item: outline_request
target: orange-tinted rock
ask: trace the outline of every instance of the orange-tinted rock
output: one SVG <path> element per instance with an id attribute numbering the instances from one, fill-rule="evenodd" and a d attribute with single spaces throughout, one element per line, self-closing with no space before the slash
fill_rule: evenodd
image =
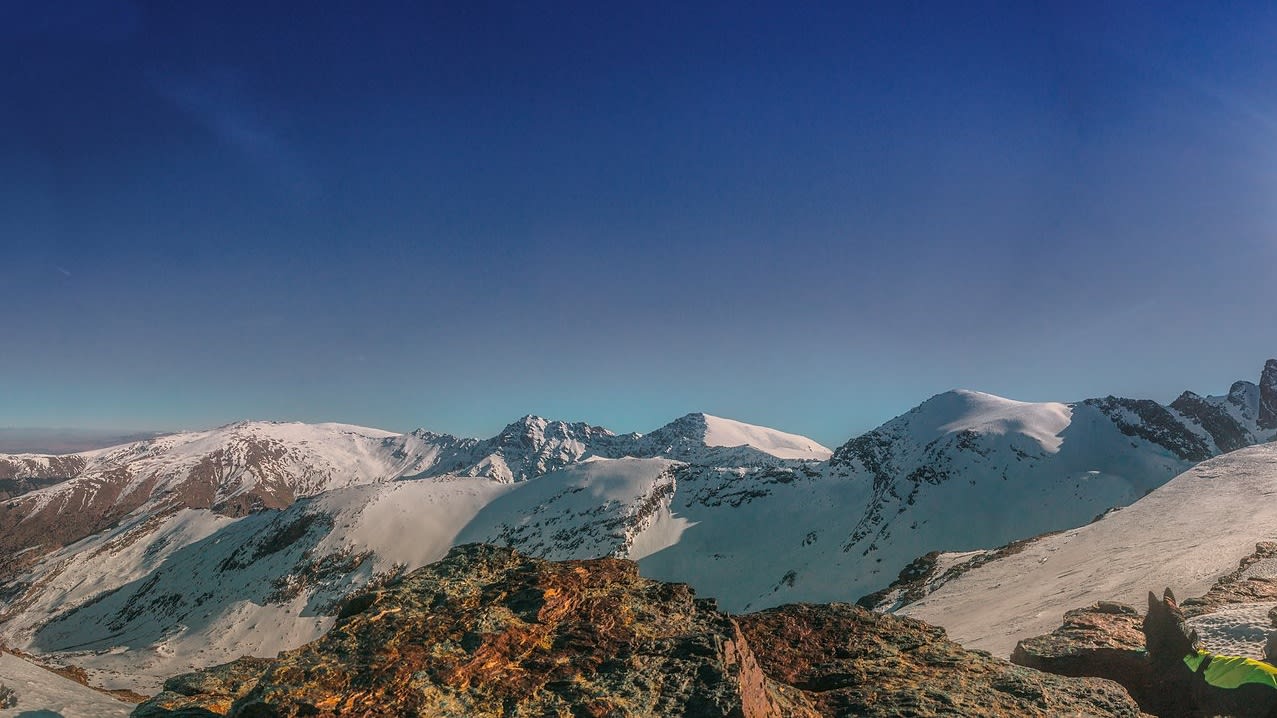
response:
<path id="1" fill-rule="evenodd" d="M 1120 683 L 1147 709 L 1160 703 L 1145 655 L 1145 638 L 1142 628 L 1143 616 L 1134 607 L 1112 602 L 1100 602 L 1085 608 L 1071 610 L 1065 613 L 1062 626 L 1049 634 L 1019 641 L 1011 657 L 1012 663 L 1066 676 L 1107 678 Z"/>
<path id="2" fill-rule="evenodd" d="M 712 601 L 696 598 L 688 586 L 643 579 L 632 562 L 618 559 L 554 562 L 530 558 L 507 549 L 472 544 L 455 549 L 442 561 L 413 573 L 392 586 L 353 598 L 343 607 L 336 626 L 322 639 L 269 661 L 247 659 L 168 681 L 165 692 L 138 708 L 136 717 L 233 715 L 242 718 L 310 716 L 562 716 L 566 717 L 687 716 L 750 718 L 804 718 L 827 715 L 968 715 L 972 716 L 1139 715 L 1133 703 L 1117 685 L 1101 680 L 1054 677 L 965 650 L 944 638 L 943 631 L 919 622 L 874 614 L 852 606 L 790 606 L 737 618 L 719 612 Z"/>
<path id="3" fill-rule="evenodd" d="M 769 677 L 804 691 L 820 715 L 839 716 L 1140 716 L 1134 701 L 1114 682 L 1091 678 L 1064 678 L 1017 666 L 983 652 L 969 651 L 947 639 L 944 630 L 913 619 L 873 613 L 857 606 L 834 604 L 826 605 L 790 605 L 739 617 L 740 625 Z"/>

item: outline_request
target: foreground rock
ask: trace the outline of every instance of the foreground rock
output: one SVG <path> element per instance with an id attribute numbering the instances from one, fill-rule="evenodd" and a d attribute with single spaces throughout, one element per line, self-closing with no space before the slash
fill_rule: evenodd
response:
<path id="1" fill-rule="evenodd" d="M 1160 714 L 1162 708 L 1145 655 L 1145 639 L 1142 627 L 1143 616 L 1136 608 L 1124 604 L 1102 601 L 1087 607 L 1065 612 L 1062 626 L 1050 634 L 1020 641 L 1011 656 L 1012 663 L 1043 671 L 1071 677 L 1103 677 L 1121 683 L 1144 709 Z"/>
<path id="2" fill-rule="evenodd" d="M 455 548 L 444 560 L 411 574 L 393 586 L 355 598 L 346 605 L 336 626 L 322 639 L 272 660 L 246 659 L 167 681 L 165 692 L 139 707 L 134 716 L 727 716 L 750 718 L 869 715 L 1059 716 L 1139 716 L 1135 703 L 1113 682 L 1048 675 L 965 650 L 945 638 L 943 630 L 915 621 L 879 615 L 848 605 L 792 605 L 736 618 L 718 611 L 712 601 L 696 598 L 688 586 L 641 579 L 633 562 L 616 559 L 550 562 L 481 544 Z"/>
<path id="3" fill-rule="evenodd" d="M 968 651 L 946 638 L 944 630 L 915 620 L 874 613 L 848 604 L 790 605 L 737 618 L 764 671 L 771 679 L 801 689 L 819 716 L 1140 716 L 1132 699 L 1113 682 L 1091 678 L 1070 679 L 1016 666 L 982 652 Z"/>

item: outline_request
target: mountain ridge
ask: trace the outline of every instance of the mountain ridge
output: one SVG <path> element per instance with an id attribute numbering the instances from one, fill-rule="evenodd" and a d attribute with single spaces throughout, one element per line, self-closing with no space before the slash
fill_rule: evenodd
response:
<path id="1" fill-rule="evenodd" d="M 1145 400 L 1108 397 L 1064 404 L 1019 402 L 969 390 L 946 392 L 838 447 L 825 460 L 781 459 L 753 446 L 711 446 L 714 428 L 744 431 L 709 415 L 688 415 L 644 436 L 526 415 L 490 439 L 463 439 L 426 431 L 364 435 L 347 426 L 268 425 L 298 441 L 272 443 L 250 422 L 237 429 L 255 436 L 257 449 L 231 452 L 198 473 L 199 501 L 173 502 L 172 487 L 190 484 L 189 471 L 168 482 L 138 483 L 125 499 L 157 498 L 100 518 L 102 527 L 62 546 L 17 547 L 9 584 L 0 594 L 0 638 L 25 649 L 65 657 L 117 686 L 151 691 L 165 675 L 248 653 L 266 655 L 313 639 L 328 627 L 343 596 L 437 560 L 457 541 L 493 543 L 556 559 L 582 559 L 608 555 L 636 559 L 647 577 L 691 583 L 732 610 L 753 610 L 795 601 L 852 601 L 887 584 L 907 562 L 931 550 L 973 550 L 1088 522 L 1095 516 L 1131 502 L 1233 441 L 1265 441 L 1272 433 L 1258 426 L 1261 385 L 1236 381 L 1227 396 L 1190 396 L 1176 408 Z M 375 466 L 358 480 L 310 458 L 322 435 L 352 447 L 348 466 Z M 765 447 L 784 447 L 794 435 L 753 427 L 766 433 Z M 0 502 L 0 530 L 10 508 L 32 498 Z M 197 452 L 172 464 L 184 470 L 206 456 Z M 142 448 L 139 458 L 171 467 Z M 42 500 L 58 493 L 44 488 L 30 495 Z M 62 518 L 51 508 L 45 524 Z"/>

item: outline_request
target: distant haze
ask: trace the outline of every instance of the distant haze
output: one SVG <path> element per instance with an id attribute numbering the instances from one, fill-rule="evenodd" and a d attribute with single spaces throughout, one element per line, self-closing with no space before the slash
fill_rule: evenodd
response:
<path id="1" fill-rule="evenodd" d="M 86 429 L 22 428 L 0 427 L 0 453 L 31 453 L 54 454 L 72 453 L 123 444 L 161 436 L 165 432 L 137 432 L 125 433 Z"/>

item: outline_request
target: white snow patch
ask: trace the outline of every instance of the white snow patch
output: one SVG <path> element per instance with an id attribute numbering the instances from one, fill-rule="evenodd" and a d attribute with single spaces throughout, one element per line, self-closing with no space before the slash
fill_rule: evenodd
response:
<path id="1" fill-rule="evenodd" d="M 1218 654 L 1243 656 L 1262 660 L 1268 635 L 1274 630 L 1268 615 L 1269 611 L 1277 606 L 1277 602 L 1233 604 L 1219 607 L 1211 613 L 1189 619 L 1185 622 L 1196 630 L 1207 650 Z"/>
<path id="2" fill-rule="evenodd" d="M 19 716 L 59 716 L 63 718 L 101 718 L 124 717 L 130 715 L 135 706 L 115 699 L 35 665 L 16 656 L 0 651 L 0 682 L 15 691 L 17 698 L 17 706 L 7 709 L 0 709 L 0 718 L 11 718 Z"/>
<path id="3" fill-rule="evenodd" d="M 971 390 L 956 390 L 932 399 L 928 404 L 943 411 L 942 416 L 960 415 L 937 427 L 941 433 L 954 433 L 966 430 L 995 435 L 1022 434 L 1034 439 L 1047 451 L 1053 453 L 1058 451 L 1062 442 L 1061 433 L 1071 424 L 1072 410 L 1067 404 L 1053 402 L 1045 403 L 1021 402 Z"/>
<path id="4" fill-rule="evenodd" d="M 349 546 L 358 550 L 376 549 L 375 570 L 384 571 L 397 564 L 413 569 L 426 565 L 443 557 L 464 527 L 491 501 L 521 485 L 501 483 L 485 478 L 466 478 L 446 477 L 395 482 L 387 485 L 358 487 L 324 494 L 316 499 L 316 507 L 334 517 L 335 529 L 316 545 L 316 555 L 325 555 Z"/>
<path id="5" fill-rule="evenodd" d="M 832 454 L 831 450 L 806 437 L 710 415 L 703 415 L 706 423 L 706 431 L 704 442 L 706 446 L 728 448 L 746 445 L 782 459 L 821 460 L 828 459 Z"/>

